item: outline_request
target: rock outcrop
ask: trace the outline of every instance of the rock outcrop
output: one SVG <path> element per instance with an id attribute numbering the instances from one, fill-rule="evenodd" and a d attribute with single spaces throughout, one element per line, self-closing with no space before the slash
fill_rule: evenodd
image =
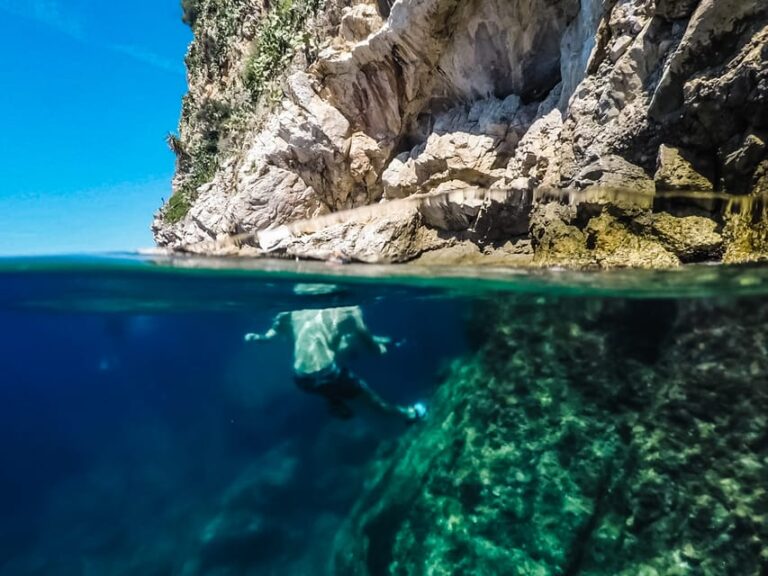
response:
<path id="1" fill-rule="evenodd" d="M 446 382 L 437 390 L 429 420 L 402 441 L 398 450 L 375 466 L 367 490 L 336 540 L 334 574 L 339 576 L 500 574 L 628 576 L 764 574 L 768 559 L 768 495 L 763 486 L 768 467 L 767 445 L 768 306 L 756 300 L 734 301 L 572 300 L 537 295 L 479 302 L 474 322 L 477 351 L 471 357 L 455 362 Z"/>
<path id="2" fill-rule="evenodd" d="M 672 266 L 688 261 L 763 258 L 765 250 L 745 250 L 740 226 L 731 226 L 720 244 L 711 237 L 729 226 L 722 202 L 703 200 L 701 193 L 762 195 L 768 186 L 768 4 L 760 0 L 398 0 L 393 3 L 368 0 L 303 0 L 270 6 L 257 0 L 197 0 L 194 41 L 188 56 L 190 92 L 185 101 L 179 138 L 170 138 L 179 160 L 174 195 L 152 226 L 159 245 L 213 251 L 216 238 L 266 230 L 328 214 L 410 198 L 421 206 L 421 195 L 432 198 L 431 207 L 397 218 L 368 211 L 363 219 L 351 214 L 344 225 L 306 235 L 293 232 L 279 244 L 281 253 L 311 257 L 341 251 L 353 260 L 405 261 L 429 250 L 471 241 L 482 251 L 501 243 L 532 239 L 536 262 L 601 266 L 641 265 Z M 700 246 L 674 249 L 653 226 L 635 225 L 636 218 L 655 219 L 653 196 L 659 193 L 700 194 L 660 216 L 679 235 L 700 227 L 668 219 L 694 216 L 714 222 Z M 576 191 L 593 188 L 617 190 L 646 204 L 614 225 L 616 205 L 603 202 L 604 216 L 562 220 Z M 624 230 L 628 252 L 651 250 L 647 257 L 628 259 L 599 239 Z M 492 191 L 508 192 L 503 208 L 494 204 Z M 350 243 L 349 236 L 364 228 L 367 240 Z M 489 212 L 514 214 L 513 218 L 488 219 Z M 451 193 L 453 200 L 439 204 L 434 197 Z M 573 234 L 557 233 L 564 226 L 574 227 Z M 562 209 L 547 207 L 554 200 Z"/>

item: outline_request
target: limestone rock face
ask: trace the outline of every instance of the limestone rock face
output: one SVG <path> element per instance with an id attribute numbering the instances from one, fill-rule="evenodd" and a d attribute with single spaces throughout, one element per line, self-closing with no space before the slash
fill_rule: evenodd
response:
<path id="1" fill-rule="evenodd" d="M 361 41 L 380 28 L 384 24 L 377 8 L 374 4 L 358 4 L 344 9 L 339 32 L 340 37 L 347 42 L 353 43 Z"/>
<path id="2" fill-rule="evenodd" d="M 500 167 L 502 159 L 510 157 L 536 114 L 536 106 L 522 106 L 519 96 L 513 95 L 501 101 L 494 99 L 483 100 L 468 108 L 462 106 L 438 115 L 426 142 L 395 158 L 382 176 L 385 198 L 401 198 L 417 192 L 427 191 L 448 180 L 460 179 L 464 182 L 481 184 L 486 186 L 502 177 L 505 170 Z"/>
<path id="3" fill-rule="evenodd" d="M 396 213 L 370 218 L 355 219 L 332 225 L 315 232 L 288 237 L 283 242 L 285 251 L 289 256 L 317 259 L 366 262 L 371 263 L 395 263 L 409 261 L 425 250 L 437 248 L 446 245 L 434 232 L 421 227 L 422 220 L 416 210 L 407 208 Z"/>
<path id="4" fill-rule="evenodd" d="M 577 173 L 575 181 L 580 187 L 597 186 L 612 188 L 626 187 L 628 192 L 640 195 L 652 195 L 656 190 L 653 182 L 642 168 L 631 163 L 616 155 L 607 155 L 587 165 Z"/>
<path id="5" fill-rule="evenodd" d="M 158 244 L 180 248 L 226 235 L 253 232 L 357 208 L 425 196 L 419 227 L 438 229 L 458 242 L 473 241 L 483 253 L 490 244 L 527 237 L 530 224 L 534 248 L 556 243 L 560 233 L 545 234 L 547 243 L 538 243 L 542 219 L 532 218 L 531 209 L 553 193 L 602 186 L 650 197 L 657 191 L 693 190 L 743 194 L 765 189 L 768 158 L 768 4 L 760 0 L 471 0 L 399 0 L 395 3 L 351 0 L 298 0 L 287 9 L 245 0 L 198 0 L 203 5 L 188 58 L 191 90 L 185 101 L 179 138 L 170 142 L 179 159 L 174 195 L 152 225 Z M 370 246 L 354 243 L 366 261 L 401 228 L 383 215 L 376 233 L 366 233 Z M 482 216 L 505 211 L 493 207 L 493 191 L 505 191 L 513 198 L 516 223 Z M 328 253 L 351 228 L 338 226 L 319 235 L 311 243 L 328 242 Z M 476 187 L 477 191 L 466 204 L 433 196 Z M 694 213 L 724 226 L 724 216 L 713 204 Z M 297 38 L 268 51 L 266 38 Z M 285 253 L 302 253 L 306 239 L 296 238 L 296 248 L 282 244 Z M 674 260 L 653 256 L 639 261 L 668 266 Z M 432 247 L 409 245 L 407 260 Z M 644 226 L 625 226 L 628 235 L 646 234 Z M 593 259 L 598 265 L 619 262 L 618 256 Z M 520 211 L 519 194 L 527 195 L 526 210 Z"/>

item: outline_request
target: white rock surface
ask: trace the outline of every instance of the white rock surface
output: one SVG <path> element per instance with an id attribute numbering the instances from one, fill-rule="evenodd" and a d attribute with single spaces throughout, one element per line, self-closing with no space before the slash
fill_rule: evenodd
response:
<path id="1" fill-rule="evenodd" d="M 175 225 L 156 218 L 154 229 L 158 244 L 179 247 L 215 239 L 218 235 L 258 231 L 378 203 L 426 194 L 413 217 L 371 216 L 366 223 L 334 224 L 326 230 L 282 241 L 282 250 L 298 255 L 343 249 L 369 260 L 403 261 L 429 249 L 430 226 L 480 244 L 504 234 L 522 233 L 533 191 L 577 188 L 594 185 L 627 186 L 652 195 L 659 146 L 682 147 L 724 169 L 747 183 L 767 153 L 750 146 L 745 134 L 763 134 L 768 128 L 768 39 L 768 3 L 758 0 L 594 0 L 397 0 L 386 15 L 377 2 L 329 1 L 323 22 L 337 21 L 316 62 L 286 79 L 279 107 L 241 131 L 239 143 L 226 152 L 212 181 L 200 187 L 190 212 Z M 219 82 L 204 82 L 197 70 L 191 70 L 191 101 L 240 89 L 236 68 L 245 61 L 249 38 L 257 31 L 261 4 L 229 0 L 258 15 L 242 19 L 241 40 L 228 49 L 230 66 L 218 69 Z M 469 189 L 482 198 L 490 189 L 516 192 L 514 225 L 477 225 L 488 203 L 470 198 Z M 726 111 L 725 124 L 719 125 L 711 111 L 717 106 Z M 716 52 L 726 36 L 731 39 L 728 55 Z M 459 201 L 450 195 L 460 189 Z"/>

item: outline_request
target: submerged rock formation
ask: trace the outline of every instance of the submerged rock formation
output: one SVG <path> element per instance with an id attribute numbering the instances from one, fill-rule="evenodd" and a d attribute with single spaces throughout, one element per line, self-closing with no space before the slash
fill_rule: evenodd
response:
<path id="1" fill-rule="evenodd" d="M 768 307 L 762 302 L 572 300 L 535 296 L 480 302 L 474 322 L 477 350 L 472 357 L 456 363 L 435 398 L 429 420 L 402 442 L 398 451 L 380 462 L 344 530 L 337 535 L 334 574 L 339 576 L 501 574 L 618 576 L 695 574 L 713 576 L 765 574 L 768 564 L 768 496 L 764 481 L 768 472 Z"/>
<path id="2" fill-rule="evenodd" d="M 360 260 L 405 261 L 431 250 L 471 245 L 481 252 L 521 242 L 536 264 L 673 266 L 686 261 L 755 259 L 766 255 L 764 243 L 744 241 L 739 222 L 729 226 L 731 195 L 761 195 L 768 189 L 768 4 L 760 0 L 400 0 L 297 0 L 273 3 L 256 0 L 184 0 L 195 34 L 187 59 L 191 89 L 185 100 L 179 134 L 168 139 L 179 157 L 174 195 L 152 226 L 159 245 L 211 251 L 217 238 L 263 230 L 332 213 L 344 213 L 324 230 L 289 229 L 263 248 L 306 257 L 338 252 Z M 652 210 L 654 193 L 671 191 L 722 192 L 725 200 L 687 199 L 658 216 Z M 621 191 L 624 201 L 583 201 L 579 191 Z M 393 204 L 383 217 L 376 210 L 345 214 L 346 209 Z M 625 254 L 617 255 L 610 245 L 621 244 Z M 451 201 L 437 200 L 450 192 Z"/>

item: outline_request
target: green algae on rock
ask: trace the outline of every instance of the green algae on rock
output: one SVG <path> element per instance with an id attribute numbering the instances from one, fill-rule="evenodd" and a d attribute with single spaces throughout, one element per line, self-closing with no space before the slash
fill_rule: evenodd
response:
<path id="1" fill-rule="evenodd" d="M 768 204 L 764 198 L 746 198 L 734 206 L 728 215 L 724 231 L 724 235 L 727 240 L 724 261 L 728 263 L 735 263 L 768 261 Z"/>
<path id="2" fill-rule="evenodd" d="M 565 206 L 555 202 L 542 203 L 535 206 L 532 214 L 531 227 L 535 252 L 534 263 L 545 266 L 557 265 L 588 268 L 610 268 L 625 267 L 648 268 L 675 268 L 683 263 L 700 262 L 715 262 L 721 260 L 724 247 L 722 232 L 724 216 L 711 213 L 702 217 L 703 210 L 692 207 L 700 196 L 679 196 L 687 205 L 680 215 L 652 210 L 650 204 L 657 199 L 656 195 L 644 195 L 624 190 L 597 187 L 587 189 L 577 194 L 578 203 Z M 732 234 L 730 241 L 742 240 L 756 229 L 753 223 L 729 214 L 734 226 L 742 226 Z"/>
<path id="3" fill-rule="evenodd" d="M 472 322 L 476 353 L 455 364 L 434 398 L 430 419 L 404 439 L 395 453 L 380 460 L 361 499 L 337 540 L 334 575 L 502 575 L 500 574 L 613 576 L 698 574 L 706 576 L 763 575 L 768 564 L 768 493 L 764 484 L 768 473 L 768 305 L 763 301 L 617 301 L 527 297 L 479 303 Z"/>

